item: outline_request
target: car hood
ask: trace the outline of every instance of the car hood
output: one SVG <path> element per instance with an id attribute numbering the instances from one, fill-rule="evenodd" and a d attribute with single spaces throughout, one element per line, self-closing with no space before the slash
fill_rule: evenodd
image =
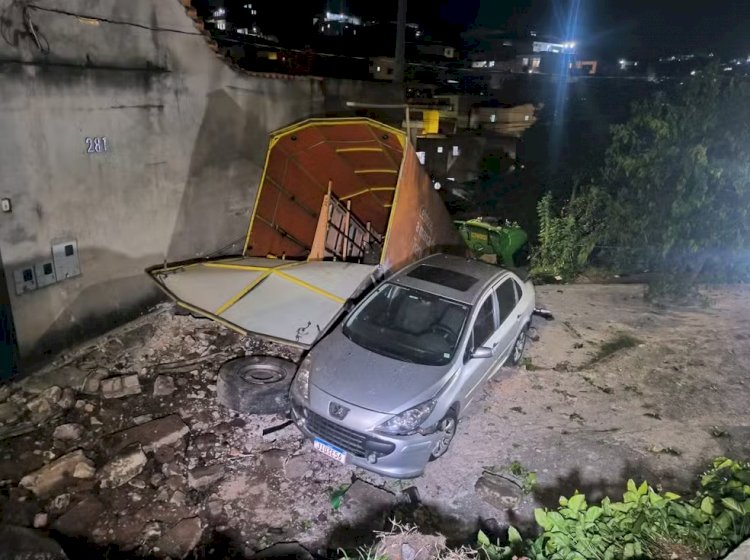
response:
<path id="1" fill-rule="evenodd" d="M 434 398 L 450 376 L 452 365 L 440 366 L 429 366 L 400 361 L 371 351 L 356 344 L 345 336 L 340 327 L 317 344 L 310 354 L 311 363 L 310 384 L 342 401 L 366 409 L 387 414 L 395 414 Z"/>

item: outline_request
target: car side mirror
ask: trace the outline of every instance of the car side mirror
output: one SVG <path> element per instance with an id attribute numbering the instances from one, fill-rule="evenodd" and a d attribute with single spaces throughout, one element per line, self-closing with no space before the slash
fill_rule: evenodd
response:
<path id="1" fill-rule="evenodd" d="M 480 346 L 473 351 L 471 355 L 471 359 L 484 359 L 493 357 L 493 352 L 491 348 L 483 346 Z"/>

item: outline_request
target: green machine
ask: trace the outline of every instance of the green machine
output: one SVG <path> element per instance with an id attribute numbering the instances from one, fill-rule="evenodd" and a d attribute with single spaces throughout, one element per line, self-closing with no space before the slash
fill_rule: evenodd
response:
<path id="1" fill-rule="evenodd" d="M 464 221 L 454 221 L 466 244 L 477 258 L 481 258 L 485 256 L 496 257 L 497 264 L 505 266 L 517 266 L 523 263 L 523 249 L 527 246 L 528 234 L 517 224 L 506 220 L 502 221 L 498 218 L 480 217 L 475 219 Z"/>

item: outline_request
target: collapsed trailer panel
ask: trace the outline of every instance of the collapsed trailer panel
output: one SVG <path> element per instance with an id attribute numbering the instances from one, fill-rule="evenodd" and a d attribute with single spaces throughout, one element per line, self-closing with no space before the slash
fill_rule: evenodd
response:
<path id="1" fill-rule="evenodd" d="M 460 251 L 464 246 L 442 202 L 401 131 L 365 118 L 349 119 L 312 119 L 272 134 L 242 256 L 153 268 L 148 271 L 161 288 L 181 305 L 244 333 L 254 333 L 303 347 L 310 347 L 342 313 L 346 304 L 384 276 L 434 251 Z"/>

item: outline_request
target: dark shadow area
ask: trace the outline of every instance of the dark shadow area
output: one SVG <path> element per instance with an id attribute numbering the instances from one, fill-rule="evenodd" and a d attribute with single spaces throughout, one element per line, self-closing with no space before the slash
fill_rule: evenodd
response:
<path id="1" fill-rule="evenodd" d="M 645 480 L 653 487 L 657 489 L 661 487 L 671 491 L 675 490 L 674 483 L 678 477 L 668 471 L 659 471 L 651 468 L 642 461 L 632 461 L 628 460 L 623 467 L 618 478 L 607 478 L 603 476 L 593 480 L 589 477 L 584 477 L 579 469 L 575 469 L 566 474 L 557 477 L 554 483 L 549 485 L 536 487 L 533 492 L 534 498 L 545 508 L 554 509 L 559 507 L 559 500 L 560 496 L 571 497 L 576 491 L 585 495 L 589 504 L 598 503 L 607 496 L 614 501 L 621 501 L 626 488 L 627 480 L 632 479 L 639 484 Z"/>

